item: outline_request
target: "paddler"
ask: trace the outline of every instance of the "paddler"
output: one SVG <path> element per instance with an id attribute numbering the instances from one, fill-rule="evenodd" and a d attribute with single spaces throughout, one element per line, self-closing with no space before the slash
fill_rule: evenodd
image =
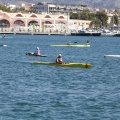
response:
<path id="1" fill-rule="evenodd" d="M 34 53 L 36 55 L 40 55 L 40 51 L 39 47 L 37 47 Z"/>
<path id="2" fill-rule="evenodd" d="M 5 34 L 1 37 L 5 38 L 7 36 Z"/>
<path id="3" fill-rule="evenodd" d="M 87 39 L 86 44 L 90 44 L 90 41 L 88 40 Z"/>
<path id="4" fill-rule="evenodd" d="M 56 64 L 65 64 L 62 59 L 62 55 L 60 53 L 56 59 Z"/>
<path id="5" fill-rule="evenodd" d="M 67 44 L 67 45 L 71 45 L 72 44 L 70 40 Z"/>

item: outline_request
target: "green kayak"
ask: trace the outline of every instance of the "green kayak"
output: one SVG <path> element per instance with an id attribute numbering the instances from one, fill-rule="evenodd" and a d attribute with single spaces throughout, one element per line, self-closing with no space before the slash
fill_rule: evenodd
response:
<path id="1" fill-rule="evenodd" d="M 35 52 L 29 52 L 24 54 L 27 54 L 25 55 L 33 56 L 46 57 L 48 56 L 45 55 L 41 55 L 43 54 L 37 55 L 33 53 Z"/>
<path id="2" fill-rule="evenodd" d="M 90 47 L 90 44 L 53 44 L 50 46 L 55 46 L 68 47 Z"/>
<path id="3" fill-rule="evenodd" d="M 37 61 L 39 62 L 34 62 L 34 64 L 47 65 L 59 66 L 64 67 L 70 67 L 83 68 L 91 68 L 91 64 L 82 63 L 78 63 L 70 62 L 72 63 L 59 64 L 48 62 L 41 62 Z"/>

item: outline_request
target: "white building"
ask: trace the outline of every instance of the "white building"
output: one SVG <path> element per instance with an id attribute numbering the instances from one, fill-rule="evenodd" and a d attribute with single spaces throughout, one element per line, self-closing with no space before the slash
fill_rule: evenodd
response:
<path id="1" fill-rule="evenodd" d="M 41 3 L 39 2 L 38 4 L 33 6 L 36 10 L 38 13 L 43 13 L 44 12 L 50 14 L 48 13 L 57 14 L 62 14 L 75 13 L 83 11 L 84 9 L 88 9 L 86 5 L 82 5 L 68 4 L 64 4 L 50 3 Z"/>
<path id="2" fill-rule="evenodd" d="M 7 7 L 11 9 L 12 10 L 16 8 L 16 5 L 11 4 L 10 3 Z"/>

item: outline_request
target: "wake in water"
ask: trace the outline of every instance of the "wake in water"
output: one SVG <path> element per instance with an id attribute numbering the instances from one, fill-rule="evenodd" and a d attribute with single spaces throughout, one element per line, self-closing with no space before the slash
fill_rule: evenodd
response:
<path id="1" fill-rule="evenodd" d="M 20 61 L 18 62 L 27 63 L 34 63 L 34 61 Z"/>

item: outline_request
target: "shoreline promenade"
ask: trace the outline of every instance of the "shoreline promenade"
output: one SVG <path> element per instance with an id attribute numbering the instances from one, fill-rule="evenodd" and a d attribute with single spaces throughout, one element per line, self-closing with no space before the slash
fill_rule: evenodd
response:
<path id="1" fill-rule="evenodd" d="M 19 32 L 21 31 L 12 31 L 14 32 L 10 31 L 5 31 L 1 32 L 0 30 L 0 34 L 10 34 L 23 35 L 50 35 L 63 36 L 71 36 L 71 33 L 69 32 L 65 33 L 61 32 L 50 32 L 52 33 L 48 32 L 38 32 L 30 31 L 32 32 L 24 31 Z M 112 36 L 114 37 L 120 37 L 120 33 L 117 33 Z M 78 35 L 81 36 L 95 36 L 93 35 Z M 102 36 L 101 34 L 100 36 Z M 75 34 L 75 36 L 76 36 L 76 35 Z"/>
<path id="2" fill-rule="evenodd" d="M 25 31 L 20 32 L 16 31 L 12 32 L 3 31 L 5 32 L 0 32 L 0 34 L 14 34 L 27 35 L 53 35 L 66 36 L 70 36 L 72 34 L 68 33 L 62 33 L 56 32 L 52 33 L 46 32 L 25 32 L 27 31 L 23 32 Z"/>
<path id="3" fill-rule="evenodd" d="M 71 35 L 71 31 L 70 30 L 62 29 L 55 30 L 48 28 L 50 29 L 45 28 L 47 29 L 43 28 L 45 29 L 29 29 L 22 27 L 24 28 L 18 27 L 20 28 L 0 28 L 0 34 L 14 34 L 29 35 L 56 35 L 67 36 Z"/>
<path id="4" fill-rule="evenodd" d="M 91 34 L 85 33 L 86 34 L 82 33 L 78 35 L 76 34 L 78 33 L 74 33 L 72 34 L 70 30 L 66 30 L 56 31 L 52 30 L 54 31 L 48 30 L 41 30 L 37 29 L 36 31 L 36 29 L 32 30 L 28 30 L 22 29 L 24 30 L 17 29 L 11 30 L 13 29 L 0 29 L 0 34 L 12 34 L 27 35 L 49 35 L 64 36 L 102 36 L 102 32 L 100 35 L 95 35 L 99 33 L 91 33 L 93 32 L 89 33 Z M 116 37 L 120 37 L 120 33 L 118 32 L 116 33 L 113 34 L 115 35 L 111 35 L 115 37 L 116 35 Z M 105 35 L 103 36 L 107 36 L 109 35 Z"/>

